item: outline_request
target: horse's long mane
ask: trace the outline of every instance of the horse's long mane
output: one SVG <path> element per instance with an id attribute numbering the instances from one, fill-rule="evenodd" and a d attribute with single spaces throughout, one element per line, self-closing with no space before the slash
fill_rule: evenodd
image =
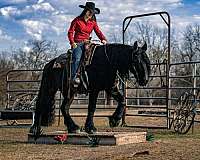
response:
<path id="1" fill-rule="evenodd" d="M 103 45 L 98 48 L 100 49 L 96 51 L 96 58 L 92 61 L 102 61 L 102 63 L 106 63 L 104 64 L 110 63 L 111 67 L 116 68 L 122 74 L 127 72 L 128 70 L 129 65 L 130 61 L 131 54 L 129 53 L 132 51 L 132 47 L 128 45 L 121 44 L 115 43 L 111 44 L 109 44 L 105 46 L 103 46 Z M 106 61 L 108 62 L 105 62 Z"/>
<path id="2" fill-rule="evenodd" d="M 117 64 L 114 64 L 118 66 L 117 69 L 122 76 L 126 76 L 128 74 L 130 61 L 131 59 L 131 53 L 129 52 L 132 52 L 132 46 L 128 45 L 121 44 L 116 43 L 108 45 L 108 49 L 111 48 L 111 54 L 114 54 L 118 60 L 117 59 Z"/>

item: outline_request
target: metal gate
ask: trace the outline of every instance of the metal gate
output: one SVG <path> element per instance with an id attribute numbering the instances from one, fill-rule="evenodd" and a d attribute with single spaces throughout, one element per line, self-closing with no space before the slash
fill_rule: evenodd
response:
<path id="1" fill-rule="evenodd" d="M 29 113 L 29 112 L 33 112 L 35 105 L 36 100 L 42 76 L 42 70 L 12 70 L 7 73 L 6 80 L 7 88 L 6 92 L 7 96 L 7 104 L 5 108 L 6 111 L 4 111 L 8 118 L 9 120 L 9 117 L 18 117 L 20 120 L 20 116 L 24 117 L 28 117 L 22 114 L 29 114 L 28 118 L 29 117 L 32 118 Z M 88 96 L 82 95 L 76 95 L 72 104 L 70 108 L 70 110 L 72 113 L 72 117 L 86 117 L 87 113 Z M 114 111 L 115 107 L 114 108 L 112 103 L 108 108 L 107 102 L 108 103 L 107 97 L 105 92 L 100 92 L 98 97 L 97 104 L 97 111 L 101 111 L 105 110 L 107 112 L 99 112 L 94 116 L 97 117 L 106 117 L 110 116 L 109 111 Z M 58 91 L 55 96 L 56 114 L 60 119 L 60 108 L 63 98 L 59 90 Z M 33 74 L 37 74 L 36 78 L 34 78 Z"/>
<path id="2" fill-rule="evenodd" d="M 166 12 L 154 12 L 156 13 L 151 13 L 132 16 L 129 16 L 124 19 L 123 24 L 123 44 L 125 44 L 125 34 L 131 22 L 137 18 L 146 17 L 157 15 L 161 17 L 163 21 L 166 25 L 168 30 L 167 41 L 168 45 L 167 50 L 166 60 L 161 63 L 157 63 L 151 64 L 151 67 L 157 65 L 160 67 L 164 67 L 165 69 L 165 74 L 163 75 L 153 75 L 149 76 L 152 78 L 159 77 L 165 80 L 164 85 L 162 86 L 151 86 L 143 87 L 135 86 L 131 87 L 123 86 L 124 90 L 124 94 L 126 98 L 126 109 L 123 118 L 123 125 L 131 127 L 150 128 L 169 128 L 169 105 L 168 101 L 169 97 L 169 75 L 170 53 L 170 17 L 168 13 Z M 138 94 L 134 96 L 128 96 L 128 92 L 133 91 L 137 93 L 142 90 L 163 90 L 165 93 L 165 95 L 161 97 L 153 97 L 155 96 L 147 97 L 137 96 Z M 144 99 L 151 99 L 164 100 L 165 104 L 161 106 L 162 105 L 142 105 L 135 103 L 137 104 L 131 105 L 128 101 L 133 100 L 138 101 Z M 127 121 L 128 117 L 138 117 L 147 118 L 147 119 L 146 123 L 143 122 L 143 124 L 131 125 Z M 164 122 L 161 124 L 150 124 L 151 118 L 155 118 L 154 122 L 158 119 L 163 119 Z M 138 118 L 134 118 L 138 121 L 139 121 Z M 148 120 L 149 117 L 150 120 Z"/>

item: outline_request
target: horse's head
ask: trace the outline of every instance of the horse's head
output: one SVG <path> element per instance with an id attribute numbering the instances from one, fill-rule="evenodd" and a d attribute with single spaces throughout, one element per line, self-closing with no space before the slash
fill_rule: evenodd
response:
<path id="1" fill-rule="evenodd" d="M 137 41 L 134 44 L 133 49 L 131 53 L 131 62 L 129 68 L 130 72 L 133 73 L 136 80 L 139 85 L 144 86 L 146 85 L 149 79 L 150 71 L 150 61 L 146 53 L 147 47 L 146 41 L 142 47 L 140 47 L 138 46 Z"/>

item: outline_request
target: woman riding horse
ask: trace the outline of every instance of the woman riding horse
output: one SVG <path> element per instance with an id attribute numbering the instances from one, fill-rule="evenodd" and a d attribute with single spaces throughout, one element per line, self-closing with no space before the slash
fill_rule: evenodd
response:
<path id="1" fill-rule="evenodd" d="M 93 118 L 96 107 L 96 103 L 98 94 L 101 90 L 105 90 L 112 95 L 112 96 L 118 103 L 117 107 L 115 111 L 109 118 L 109 123 L 112 128 L 118 126 L 120 121 L 122 117 L 125 106 L 125 102 L 124 97 L 119 91 L 115 83 L 117 72 L 123 77 L 129 74 L 129 70 L 133 74 L 135 78 L 137 83 L 142 86 L 146 85 L 149 79 L 150 69 L 150 62 L 148 57 L 146 54 L 147 47 L 146 42 L 142 47 L 138 47 L 137 42 L 135 42 L 133 46 L 129 45 L 119 44 L 109 44 L 97 46 L 94 52 L 93 58 L 90 65 L 86 67 L 86 71 L 88 75 L 88 79 L 89 85 L 88 89 L 89 97 L 88 113 L 85 124 L 85 131 L 88 133 L 94 133 L 96 129 L 93 122 Z M 61 107 L 61 111 L 64 118 L 64 123 L 67 127 L 68 133 L 74 133 L 78 132 L 80 128 L 73 120 L 70 115 L 69 110 L 75 94 L 78 91 L 74 89 L 73 85 L 68 81 L 68 67 L 60 68 L 53 68 L 54 62 L 56 61 L 56 57 L 44 66 L 43 75 L 36 105 L 35 118 L 34 123 L 30 130 L 30 132 L 34 134 L 37 138 L 41 133 L 41 125 L 46 126 L 50 125 L 53 121 L 53 117 L 55 113 L 54 100 L 56 92 L 59 90 L 61 91 L 64 98 Z M 70 88 L 70 96 L 67 94 Z"/>
<path id="2" fill-rule="evenodd" d="M 95 8 L 95 3 L 91 2 L 86 2 L 85 6 L 81 5 L 79 5 L 79 7 L 84 8 L 83 12 L 77 17 L 72 21 L 70 27 L 68 31 L 68 38 L 70 42 L 71 47 L 73 52 L 72 57 L 73 61 L 72 66 L 72 78 L 74 81 L 74 82 L 79 84 L 80 82 L 79 73 L 77 73 L 78 67 L 81 59 L 82 53 L 83 53 L 85 49 L 84 46 L 84 42 L 88 40 L 93 29 L 103 44 L 106 44 L 106 39 L 102 32 L 100 30 L 97 24 L 95 14 L 99 14 L 100 12 L 101 11 L 97 8 Z"/>

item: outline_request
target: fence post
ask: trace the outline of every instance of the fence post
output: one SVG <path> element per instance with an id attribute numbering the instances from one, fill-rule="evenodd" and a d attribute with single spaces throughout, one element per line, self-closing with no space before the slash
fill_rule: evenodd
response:
<path id="1" fill-rule="evenodd" d="M 196 83 L 196 62 L 193 66 L 193 94 L 196 95 L 196 86 L 197 88 Z"/>
<path id="2" fill-rule="evenodd" d="M 170 63 L 169 65 L 169 73 L 168 80 L 169 78 L 168 83 L 168 101 L 167 99 L 168 103 L 168 114 L 167 112 L 168 116 L 168 123 L 169 121 L 168 125 L 168 129 L 172 128 L 171 127 L 170 123 L 171 125 L 171 118 L 170 120 L 171 116 L 171 108 L 172 110 L 171 101 L 171 77 L 170 79 L 171 74 L 170 67 Z M 166 64 L 167 66 L 167 63 Z"/>

